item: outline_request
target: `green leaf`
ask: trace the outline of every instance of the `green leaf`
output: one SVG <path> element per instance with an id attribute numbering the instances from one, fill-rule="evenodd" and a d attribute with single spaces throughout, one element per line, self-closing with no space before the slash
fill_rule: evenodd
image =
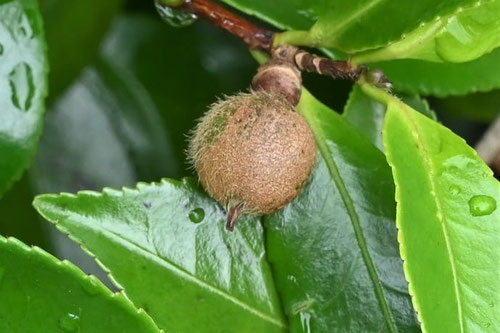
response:
<path id="1" fill-rule="evenodd" d="M 84 1 L 78 0 L 40 0 L 41 11 L 44 19 L 47 42 L 49 49 L 50 74 L 49 78 L 50 94 L 49 98 L 53 100 L 78 76 L 84 67 L 96 59 L 101 40 L 108 29 L 113 18 L 122 6 L 123 0 L 88 0 Z M 70 28 L 71 33 L 66 29 Z"/>
<path id="2" fill-rule="evenodd" d="M 422 24 L 411 32 L 402 36 L 400 40 L 389 45 L 375 50 L 371 50 L 354 55 L 351 60 L 356 63 L 365 63 L 396 59 L 416 59 L 443 62 L 464 62 L 472 60 L 490 52 L 500 45 L 500 22 L 498 18 L 500 14 L 500 2 L 494 1 L 477 1 L 472 7 L 466 8 L 461 7 L 455 12 L 450 15 L 442 16 L 431 22 Z"/>
<path id="3" fill-rule="evenodd" d="M 299 197 L 282 211 L 265 219 L 268 254 L 281 298 L 293 332 L 326 332 L 334 330 L 345 332 L 415 332 L 419 330 L 403 274 L 402 262 L 399 256 L 396 236 L 394 189 L 389 168 L 382 153 L 366 140 L 340 116 L 316 100 L 304 90 L 299 109 L 315 133 L 321 157 L 311 180 Z"/>
<path id="4" fill-rule="evenodd" d="M 386 110 L 386 106 L 364 94 L 357 84 L 355 85 L 349 97 L 349 99 L 345 107 L 343 115 L 345 119 L 358 129 L 360 133 L 382 151 L 384 151 L 383 143 L 382 132 Z M 428 102 L 417 95 L 400 94 L 398 97 L 402 99 L 406 104 L 410 105 L 423 114 L 432 119 L 436 119 L 436 115 L 429 107 Z"/>
<path id="5" fill-rule="evenodd" d="M 350 0 L 328 1 L 298 0 L 293 1 L 279 0 L 273 1 L 271 5 L 267 0 L 252 1 L 246 0 L 224 0 L 228 3 L 250 14 L 254 14 L 282 28 L 296 30 L 286 31 L 277 35 L 275 40 L 276 44 L 289 44 L 335 48 L 351 54 L 357 52 L 384 46 L 390 43 L 401 39 L 402 35 L 415 30 L 423 23 L 434 22 L 436 18 L 441 17 L 446 18 L 472 6 L 477 1 L 467 0 L 450 0 L 437 2 L 430 0 L 417 1 L 401 0 L 396 2 L 375 0 Z"/>
<path id="6" fill-rule="evenodd" d="M 12 238 L 6 239 L 0 236 L 0 321 L 0 331 L 5 332 L 135 332 L 159 332 L 152 320 L 146 314 L 143 310 L 137 310 L 123 294 L 114 294 L 93 276 L 88 276 L 68 261 L 61 261 L 36 247 L 31 248 Z"/>
<path id="7" fill-rule="evenodd" d="M 0 195 L 11 186 L 14 181 L 19 179 L 22 173 L 28 166 L 36 149 L 38 138 L 41 132 L 44 109 L 43 103 L 47 90 L 47 61 L 42 23 L 36 0 L 10 0 L 0 5 L 0 71 L 1 75 L 0 94 Z"/>
<path id="8" fill-rule="evenodd" d="M 362 92 L 358 85 L 355 85 L 345 106 L 343 117 L 356 128 L 367 139 L 371 142 L 379 149 L 383 151 L 382 129 L 386 111 L 385 105 L 375 100 L 370 98 Z"/>
<path id="9" fill-rule="evenodd" d="M 386 152 L 396 184 L 396 199 L 398 203 L 397 222 L 401 247 L 401 255 L 405 262 L 405 273 L 410 282 L 410 290 L 424 330 L 430 332 L 479 332 L 500 330 L 500 282 L 498 278 L 500 271 L 500 224 L 500 211 L 497 207 L 500 196 L 500 184 L 492 176 L 492 172 L 463 140 L 441 125 L 419 114 L 385 92 L 363 85 L 364 90 L 388 104 L 388 110 L 384 131 L 384 141 Z"/>
<path id="10" fill-rule="evenodd" d="M 77 196 L 67 195 L 43 195 L 36 198 L 34 205 L 41 214 L 78 242 L 83 244 L 110 272 L 119 285 L 124 287 L 129 298 L 138 306 L 144 308 L 161 328 L 168 332 L 212 332 L 216 331 L 261 332 L 282 332 L 285 328 L 269 267 L 265 259 L 262 227 L 256 218 L 247 218 L 241 221 L 237 230 L 231 234 L 224 229 L 225 213 L 194 184 L 163 180 L 160 184 L 138 184 L 138 189 L 125 189 L 121 191 L 105 189 L 102 194 L 86 191 Z"/>
<path id="11" fill-rule="evenodd" d="M 414 60 L 396 60 L 374 64 L 374 66 L 383 69 L 386 74 L 393 83 L 396 91 L 402 91 L 415 94 L 431 95 L 442 97 L 453 95 L 463 95 L 475 92 L 485 92 L 496 88 L 500 88 L 500 48 L 471 62 L 455 64 L 457 63 L 438 63 Z"/>

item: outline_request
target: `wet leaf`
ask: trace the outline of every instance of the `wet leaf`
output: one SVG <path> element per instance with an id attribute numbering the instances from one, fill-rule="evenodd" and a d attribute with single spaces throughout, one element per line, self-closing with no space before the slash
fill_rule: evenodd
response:
<path id="1" fill-rule="evenodd" d="M 425 0 L 416 2 L 411 0 L 400 0 L 396 2 L 375 0 L 349 0 L 327 1 L 301 0 L 277 0 L 273 1 L 261 0 L 225 0 L 225 2 L 249 14 L 257 16 L 281 28 L 292 30 L 281 33 L 276 38 L 276 43 L 286 43 L 319 47 L 328 47 L 338 49 L 351 54 L 360 51 L 384 46 L 391 42 L 399 40 L 403 34 L 408 33 L 418 28 L 421 23 L 432 22 L 436 18 L 455 14 L 461 8 L 467 8 L 473 6 L 476 1 L 468 0 L 448 0 L 437 3 L 432 0 Z"/>
<path id="2" fill-rule="evenodd" d="M 285 328 L 269 267 L 265 257 L 262 228 L 258 219 L 252 218 L 243 219 L 236 230 L 232 233 L 225 230 L 225 213 L 193 183 L 164 180 L 157 184 L 139 184 L 137 189 L 125 189 L 121 191 L 106 189 L 102 194 L 88 191 L 73 195 L 43 195 L 36 198 L 35 206 L 44 217 L 53 222 L 63 231 L 69 233 L 74 240 L 84 245 L 111 273 L 114 280 L 125 289 L 127 295 L 136 305 L 145 309 L 164 331 L 191 332 L 237 331 L 242 332 L 283 332 Z"/>
<path id="3" fill-rule="evenodd" d="M 442 15 L 430 22 L 420 24 L 416 29 L 402 36 L 400 40 L 389 45 L 375 50 L 371 50 L 354 55 L 352 61 L 358 63 L 366 63 L 378 61 L 398 59 L 417 59 L 430 61 L 460 63 L 470 61 L 489 53 L 500 45 L 500 22 L 498 18 L 500 11 L 500 1 L 477 1 L 472 7 L 460 7 L 453 13 L 449 15 Z"/>
<path id="4" fill-rule="evenodd" d="M 88 276 L 72 264 L 66 261 L 61 261 L 36 247 L 31 248 L 12 238 L 6 239 L 0 236 L 0 316 L 0 331 L 5 332 L 132 332 L 136 333 L 149 332 L 159 332 L 152 320 L 141 310 L 136 309 L 128 299 L 122 294 L 114 294 L 93 276 Z"/>
<path id="5" fill-rule="evenodd" d="M 281 212 L 265 218 L 268 253 L 273 269 L 277 287 L 284 304 L 285 311 L 289 318 L 291 332 L 327 332 L 333 329 L 344 332 L 418 332 L 419 328 L 413 310 L 405 281 L 396 237 L 394 189 L 389 168 L 382 153 L 341 117 L 305 92 L 298 107 L 315 133 L 321 157 L 310 182 L 299 197 Z"/>
<path id="6" fill-rule="evenodd" d="M 443 126 L 421 115 L 391 96 L 365 85 L 363 90 L 386 102 L 388 109 L 384 130 L 384 144 L 396 185 L 397 217 L 401 255 L 405 262 L 405 273 L 410 283 L 410 290 L 424 330 L 430 332 L 438 331 L 471 332 L 496 331 L 500 329 L 500 309 L 497 305 L 500 300 L 500 283 L 498 279 L 500 272 L 499 242 L 500 238 L 500 210 L 497 203 L 500 198 L 500 183 L 492 176 L 492 172 L 469 146 L 459 137 Z"/>
<path id="7" fill-rule="evenodd" d="M 42 118 L 44 111 L 44 101 L 47 91 L 47 61 L 41 17 L 35 0 L 12 0 L 3 2 L 0 6 L 0 137 L 0 195 L 21 177 L 22 173 L 29 165 L 36 149 L 38 139 L 42 129 Z"/>

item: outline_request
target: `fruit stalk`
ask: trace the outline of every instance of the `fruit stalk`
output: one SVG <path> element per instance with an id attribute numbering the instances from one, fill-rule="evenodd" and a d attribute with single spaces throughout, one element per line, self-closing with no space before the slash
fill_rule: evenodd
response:
<path id="1" fill-rule="evenodd" d="M 187 0 L 179 7 L 207 20 L 217 26 L 229 32 L 243 40 L 250 48 L 262 51 L 267 53 L 271 53 L 273 42 L 274 33 L 269 30 L 261 28 L 244 18 L 209 0 Z"/>

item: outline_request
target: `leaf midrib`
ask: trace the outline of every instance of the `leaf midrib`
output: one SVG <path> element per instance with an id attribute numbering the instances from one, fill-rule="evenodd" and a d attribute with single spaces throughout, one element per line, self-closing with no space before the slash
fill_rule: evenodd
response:
<path id="1" fill-rule="evenodd" d="M 420 154 L 427 167 L 431 189 L 431 195 L 434 199 L 437 208 L 436 217 L 439 222 L 440 222 L 447 249 L 453 276 L 454 290 L 456 295 L 458 316 L 460 328 L 460 333 L 465 332 L 463 319 L 462 300 L 459 289 L 455 255 L 452 248 L 448 229 L 446 224 L 447 220 L 443 209 L 443 205 L 437 194 L 437 187 L 435 179 L 436 177 L 436 172 L 430 158 L 430 155 L 422 139 L 422 135 L 419 127 L 412 116 L 407 107 L 402 107 L 402 109 L 414 130 L 416 134 L 416 139 L 422 149 Z"/>
<path id="2" fill-rule="evenodd" d="M 324 159 L 330 174 L 339 192 L 345 206 L 355 233 L 356 239 L 366 266 L 370 277 L 374 286 L 375 294 L 380 306 L 389 331 L 393 333 L 397 331 L 394 321 L 384 294 L 381 282 L 372 259 L 368 251 L 368 247 L 360 223 L 355 207 L 336 164 L 332 156 L 332 152 L 326 143 L 326 139 L 320 124 L 307 108 L 300 108 L 300 113 L 304 116 L 314 132 L 319 149 Z"/>
<path id="3" fill-rule="evenodd" d="M 163 266 L 170 270 L 205 289 L 222 297 L 256 316 L 281 328 L 286 328 L 287 326 L 282 322 L 256 309 L 221 290 L 199 279 L 193 275 L 187 272 L 168 260 L 155 254 L 148 249 L 106 228 L 96 228 L 96 229 L 114 236 L 120 240 L 125 242 L 134 246 L 152 259 L 164 264 Z M 58 222 L 55 222 L 56 226 L 65 233 L 71 234 L 67 229 Z M 83 246 L 85 246 L 80 239 L 73 235 L 74 238 Z M 94 255 L 93 251 L 86 250 Z"/>

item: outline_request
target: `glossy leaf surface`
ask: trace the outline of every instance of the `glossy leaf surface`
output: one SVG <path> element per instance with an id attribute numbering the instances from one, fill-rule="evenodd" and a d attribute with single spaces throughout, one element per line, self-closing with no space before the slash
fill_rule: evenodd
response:
<path id="1" fill-rule="evenodd" d="M 254 14 L 282 28 L 298 30 L 303 31 L 287 31 L 277 36 L 277 42 L 311 46 L 336 48 L 348 53 L 379 47 L 401 38 L 402 34 L 414 30 L 422 23 L 429 22 L 438 16 L 444 17 L 455 13 L 460 6 L 466 8 L 476 2 L 471 0 L 451 0 L 436 2 L 432 0 L 417 1 L 403 0 L 397 2 L 374 0 L 350 0 L 328 1 L 300 0 L 289 1 L 283 0 L 272 1 L 262 0 L 257 1 L 243 0 L 224 0 L 228 3 L 250 14 Z"/>
<path id="2" fill-rule="evenodd" d="M 496 88 L 500 88 L 500 48 L 490 53 L 470 62 L 462 63 L 441 63 L 413 60 L 396 60 L 374 64 L 374 66 L 383 69 L 386 74 L 393 83 L 396 90 L 415 94 L 432 95 L 442 97 L 453 95 L 463 95 L 475 92 L 485 92 Z"/>
<path id="3" fill-rule="evenodd" d="M 334 330 L 345 332 L 418 332 L 419 328 L 413 311 L 404 276 L 396 238 L 394 189 L 389 168 L 382 153 L 362 136 L 340 116 L 316 100 L 304 90 L 299 108 L 315 133 L 321 157 L 310 182 L 299 197 L 281 212 L 265 218 L 268 252 L 279 292 L 293 332 L 325 332 Z"/>
<path id="4" fill-rule="evenodd" d="M 500 184 L 493 177 L 491 171 L 465 142 L 446 128 L 423 116 L 383 92 L 366 88 L 387 101 L 388 109 L 384 131 L 384 142 L 388 159 L 392 167 L 396 186 L 398 238 L 401 244 L 401 255 L 405 262 L 405 273 L 410 282 L 410 291 L 424 329 L 429 332 L 495 332 L 500 330 L 500 282 L 498 278 L 500 271 L 500 210 L 497 206 L 500 199 Z"/>
<path id="5" fill-rule="evenodd" d="M 12 238 L 6 239 L 0 236 L 0 331 L 12 333 L 37 332 L 128 332 L 132 333 L 159 332 L 152 320 L 146 314 L 143 310 L 137 310 L 123 294 L 114 294 L 93 276 L 88 276 L 72 264 L 66 261 L 61 261 L 36 247 L 31 248 Z"/>
<path id="6" fill-rule="evenodd" d="M 80 192 L 78 196 L 66 195 L 45 195 L 37 197 L 34 205 L 45 217 L 86 247 L 92 253 L 111 271 L 113 277 L 136 305 L 145 309 L 160 327 L 167 331 L 188 332 L 238 331 L 243 332 L 282 332 L 285 328 L 270 272 L 265 256 L 262 229 L 258 219 L 243 219 L 233 234 L 224 229 L 225 213 L 193 184 L 165 180 L 158 184 L 139 184 L 137 189 L 125 189 L 121 191 L 106 189 L 103 194 L 92 192 Z"/>
<path id="7" fill-rule="evenodd" d="M 450 15 L 442 15 L 431 22 L 422 24 L 411 32 L 403 36 L 400 40 L 385 47 L 360 53 L 353 56 L 352 61 L 359 63 L 398 59 L 417 59 L 442 62 L 464 62 L 472 60 L 490 52 L 500 45 L 500 22 L 498 18 L 500 14 L 500 3 L 496 1 L 478 1 L 471 7 L 461 8 Z"/>
<path id="8" fill-rule="evenodd" d="M 283 1 L 224 0 L 229 4 L 249 14 L 258 16 L 280 28 L 295 30 L 308 30 L 321 14 L 326 17 L 330 14 L 326 6 L 340 6 L 357 13 L 355 7 L 364 8 L 368 10 L 360 10 L 358 16 L 354 15 L 350 21 L 348 16 L 343 16 L 332 24 L 346 19 L 351 23 L 346 25 L 346 32 L 355 33 L 360 24 L 365 25 L 368 32 L 363 31 L 360 41 L 364 41 L 357 48 L 370 46 L 375 47 L 371 42 L 383 38 L 393 42 L 400 39 L 402 34 L 417 29 L 420 23 L 429 22 L 437 16 L 445 16 L 455 12 L 460 8 L 473 8 L 476 1 L 431 1 L 427 4 L 433 9 L 425 8 L 425 16 L 416 16 L 415 22 L 411 22 L 409 15 L 417 12 L 414 7 L 427 6 L 421 1 L 393 1 L 333 1 L 328 4 L 324 2 L 303 0 Z M 451 95 L 461 95 L 472 92 L 489 90 L 500 87 L 500 50 L 496 50 L 470 62 L 458 64 L 448 63 L 437 63 L 415 60 L 398 60 L 374 64 L 373 67 L 382 67 L 395 86 L 397 90 L 417 94 L 442 96 Z M 310 38 L 310 33 L 288 32 L 291 37 L 282 36 L 284 42 L 289 38 L 297 44 Z M 396 14 L 390 15 L 383 11 L 375 15 L 383 6 L 393 6 Z M 395 30 L 393 37 L 384 37 L 379 31 L 386 28 Z M 393 23 L 400 24 L 400 18 L 408 28 L 396 29 Z M 499 14 L 490 13 L 486 18 L 496 18 Z M 358 39 L 349 37 L 349 42 L 358 43 Z M 457 26 L 456 21 L 450 20 L 451 27 Z M 488 32 L 479 37 L 490 36 Z M 481 1 L 482 6 L 490 1 Z M 373 16 L 371 20 L 366 20 L 368 16 Z M 459 57 L 462 52 L 455 52 Z M 467 48 L 474 52 L 475 48 Z M 493 34 L 493 39 L 499 34 Z M 328 34 L 333 30 L 326 30 Z M 341 34 L 336 34 L 340 39 Z M 496 24 L 497 20 L 491 23 Z"/>
<path id="9" fill-rule="evenodd" d="M 44 111 L 44 106 L 43 102 L 47 91 L 47 61 L 41 17 L 35 0 L 11 0 L 0 3 L 0 196 L 16 180 L 20 178 L 21 174 L 29 165 L 34 154 L 42 127 L 42 118 Z"/>

